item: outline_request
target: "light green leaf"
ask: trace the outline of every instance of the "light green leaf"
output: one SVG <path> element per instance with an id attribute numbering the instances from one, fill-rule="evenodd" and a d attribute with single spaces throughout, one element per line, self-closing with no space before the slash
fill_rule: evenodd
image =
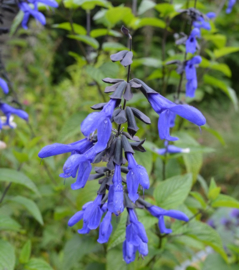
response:
<path id="1" fill-rule="evenodd" d="M 212 177 L 210 184 L 208 194 L 208 198 L 212 200 L 215 200 L 218 196 L 220 193 L 221 189 L 222 188 L 218 187 L 217 186 L 214 179 Z"/>
<path id="2" fill-rule="evenodd" d="M 219 132 L 211 128 L 207 125 L 203 125 L 205 126 L 202 126 L 202 130 L 203 129 L 207 131 L 213 135 L 213 136 L 217 138 L 220 143 L 224 146 L 225 146 L 225 142 L 223 137 L 221 136 Z"/>
<path id="3" fill-rule="evenodd" d="M 117 50 L 117 51 L 124 50 L 128 50 L 128 48 L 121 44 L 116 42 L 105 42 L 104 44 L 103 42 L 102 48 L 104 51 L 108 51 Z"/>
<path id="4" fill-rule="evenodd" d="M 0 269 L 7 270 L 14 270 L 15 262 L 15 255 L 14 248 L 10 243 L 3 240 L 0 240 Z"/>
<path id="5" fill-rule="evenodd" d="M 43 136 L 36 136 L 38 137 L 34 137 L 33 139 L 29 141 L 25 148 L 27 149 L 31 149 L 32 148 L 39 142 L 42 137 Z"/>
<path id="6" fill-rule="evenodd" d="M 75 33 L 81 35 L 86 35 L 87 31 L 86 30 L 83 26 L 79 25 L 80 24 L 73 23 L 72 25 Z M 73 32 L 72 29 L 71 24 L 68 22 L 63 22 L 65 23 L 56 24 L 52 25 L 53 28 L 57 28 L 67 30 L 71 32 Z"/>
<path id="7" fill-rule="evenodd" d="M 169 209 L 176 207 L 182 203 L 184 202 L 184 201 L 187 197 L 190 191 L 192 184 L 192 176 L 191 174 L 188 174 L 184 175 L 179 175 L 168 179 L 162 182 L 155 188 L 154 192 L 154 196 L 156 200 L 158 206 L 162 208 Z"/>
<path id="8" fill-rule="evenodd" d="M 201 186 L 204 191 L 205 194 L 209 193 L 208 192 L 208 186 L 206 181 L 200 174 L 199 176 L 198 174 L 197 179 Z"/>
<path id="9" fill-rule="evenodd" d="M 204 199 L 200 193 L 196 192 L 190 192 L 190 196 L 191 194 L 199 203 L 200 201 L 201 206 L 205 209 L 207 205 Z"/>
<path id="10" fill-rule="evenodd" d="M 121 6 L 117 6 L 119 7 L 111 7 L 106 11 L 105 16 L 105 17 L 111 25 L 112 26 L 113 26 L 121 21 L 122 21 L 127 24 L 131 23 L 130 22 L 134 17 L 133 13 L 132 15 L 132 11 L 130 8 Z"/>
<path id="11" fill-rule="evenodd" d="M 227 195 L 219 194 L 216 199 L 212 202 L 211 206 L 214 207 L 226 207 L 239 208 L 239 201 L 238 201 L 235 199 Z"/>
<path id="12" fill-rule="evenodd" d="M 122 35 L 122 34 L 118 32 L 113 30 L 103 29 L 95 29 L 91 31 L 90 34 L 91 37 L 96 38 L 101 36 L 105 36 L 107 35 L 117 37 L 121 37 Z"/>
<path id="13" fill-rule="evenodd" d="M 79 6 L 80 6 L 84 9 L 86 10 L 90 10 L 95 8 L 95 6 L 108 7 L 110 6 L 110 2 L 108 2 L 105 0 L 74 0 L 74 3 Z"/>
<path id="14" fill-rule="evenodd" d="M 138 9 L 138 15 L 142 15 L 144 13 L 148 10 L 154 7 L 155 5 L 155 3 L 153 1 L 149 0 L 143 0 L 143 2 L 142 0 Z"/>
<path id="15" fill-rule="evenodd" d="M 145 26 L 152 26 L 161 28 L 165 28 L 166 27 L 166 23 L 164 21 L 157 18 L 142 18 L 144 19 L 140 19 L 134 22 L 134 24 L 132 26 L 133 29 L 137 29 Z"/>
<path id="16" fill-rule="evenodd" d="M 21 23 L 23 19 L 24 14 L 23 11 L 20 10 L 16 16 L 15 17 L 11 25 L 10 32 L 10 36 L 12 36 L 14 34 L 18 27 Z"/>
<path id="17" fill-rule="evenodd" d="M 150 80 L 162 78 L 163 74 L 162 73 L 162 69 L 157 69 L 155 70 L 148 76 L 147 80 Z"/>
<path id="18" fill-rule="evenodd" d="M 99 48 L 99 44 L 97 40 L 91 37 L 84 35 L 69 35 L 66 37 L 73 39 L 81 41 L 87 44 L 88 45 L 89 45 L 95 49 L 98 49 Z"/>
<path id="19" fill-rule="evenodd" d="M 237 269 L 237 265 L 235 268 L 233 266 L 229 265 L 222 259 L 220 255 L 216 253 L 212 253 L 207 256 L 203 264 L 202 270 L 213 270 L 211 269 L 220 270 L 235 270 Z"/>
<path id="20" fill-rule="evenodd" d="M 18 152 L 14 150 L 12 151 L 17 160 L 21 163 L 25 162 L 29 160 L 28 154 L 22 152 Z"/>
<path id="21" fill-rule="evenodd" d="M 89 76 L 94 80 L 100 84 L 103 84 L 102 79 L 105 77 L 104 74 L 101 69 L 97 68 L 93 66 L 89 66 L 89 64 L 85 69 L 85 71 L 87 74 Z"/>
<path id="22" fill-rule="evenodd" d="M 239 47 L 225 47 L 218 49 L 214 50 L 215 59 L 216 58 L 218 58 L 232 53 L 235 52 L 239 51 Z"/>
<path id="23" fill-rule="evenodd" d="M 16 203 L 21 205 L 25 207 L 32 215 L 41 225 L 43 225 L 43 221 L 41 213 L 39 210 L 39 209 L 35 202 L 31 200 L 21 196 L 16 196 L 10 199 L 9 200 Z"/>
<path id="24" fill-rule="evenodd" d="M 0 216 L 0 230 L 9 230 L 18 231 L 21 227 L 21 225 L 16 221 L 10 217 L 9 216 L 1 215 Z"/>
<path id="25" fill-rule="evenodd" d="M 24 245 L 22 249 L 21 250 L 20 256 L 19 259 L 20 263 L 23 263 L 24 264 L 28 262 L 30 258 L 31 252 L 31 240 L 28 240 Z"/>
<path id="26" fill-rule="evenodd" d="M 238 107 L 238 102 L 236 94 L 234 90 L 226 85 L 225 83 L 220 80 L 217 79 L 211 76 L 206 74 L 203 78 L 204 82 L 205 83 L 211 85 L 215 87 L 217 87 L 223 91 L 231 100 L 235 108 L 236 111 Z"/>
<path id="27" fill-rule="evenodd" d="M 211 63 L 209 67 L 209 68 L 220 71 L 226 75 L 226 76 L 231 77 L 231 71 L 229 67 L 229 66 L 224 63 L 220 63 L 214 62 L 215 63 Z"/>
<path id="28" fill-rule="evenodd" d="M 155 8 L 159 13 L 160 11 L 160 16 L 164 17 L 165 16 L 166 16 L 175 11 L 174 8 L 174 6 L 168 3 L 159 3 L 161 4 L 157 4 L 155 7 Z"/>
<path id="29" fill-rule="evenodd" d="M 118 270 L 127 270 L 129 269 L 127 265 L 123 259 L 122 258 L 122 251 L 116 249 L 112 249 L 108 251 L 106 256 L 107 262 L 106 266 L 106 270 L 113 270 L 111 269 Z"/>
<path id="30" fill-rule="evenodd" d="M 126 226 L 127 214 L 125 210 L 120 216 L 120 220 L 115 230 L 110 238 L 109 243 L 107 248 L 108 250 L 123 242 L 125 238 L 125 232 Z"/>
<path id="31" fill-rule="evenodd" d="M 0 168 L 0 181 L 1 181 L 11 182 L 23 185 L 35 192 L 39 197 L 40 195 L 40 194 L 36 186 L 26 175 L 21 172 L 11 169 Z"/>
<path id="32" fill-rule="evenodd" d="M 28 270 L 53 270 L 53 269 L 46 261 L 42 260 L 43 259 L 32 258 L 24 267 Z"/>
<path id="33" fill-rule="evenodd" d="M 192 236 L 191 237 L 204 243 L 205 244 L 210 246 L 216 251 L 223 257 L 226 262 L 227 260 L 227 256 L 223 248 L 222 242 L 220 237 L 216 231 L 208 225 L 204 223 L 197 221 L 192 221 L 185 225 L 186 227 L 186 232 L 183 233 L 190 236 Z"/>
<path id="34" fill-rule="evenodd" d="M 142 65 L 151 67 L 158 68 L 162 66 L 162 62 L 158 59 L 147 57 L 145 58 L 135 59 L 132 64 L 132 67 L 136 67 Z"/>
<path id="35" fill-rule="evenodd" d="M 85 118 L 88 114 L 87 112 L 82 111 L 74 114 L 65 122 L 60 132 L 59 133 L 57 141 L 61 143 L 65 142 L 67 140 L 78 133 L 80 133 L 80 124 Z"/>
<path id="36" fill-rule="evenodd" d="M 203 38 L 208 41 L 211 41 L 219 48 L 225 47 L 226 43 L 226 36 L 224 35 L 218 34 L 214 34 L 216 35 L 204 35 Z"/>

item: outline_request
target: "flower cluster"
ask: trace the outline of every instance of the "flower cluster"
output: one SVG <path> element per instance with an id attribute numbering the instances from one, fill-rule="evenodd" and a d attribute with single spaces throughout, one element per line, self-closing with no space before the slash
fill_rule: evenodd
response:
<path id="1" fill-rule="evenodd" d="M 18 4 L 19 8 L 24 14 L 22 22 L 22 27 L 25 29 L 29 28 L 27 26 L 30 16 L 32 16 L 43 25 L 44 25 L 46 24 L 46 20 L 44 15 L 40 12 L 38 10 L 38 4 L 41 3 L 42 3 L 50 7 L 58 8 L 58 3 L 54 0 L 28 0 L 28 3 L 24 1 L 19 1 Z"/>
<path id="2" fill-rule="evenodd" d="M 81 210 L 70 218 L 68 225 L 72 226 L 83 219 L 83 227 L 77 233 L 86 234 L 99 227 L 98 243 L 107 243 L 113 230 L 111 220 L 113 215 L 118 216 L 126 209 L 128 214 L 126 229 L 126 236 L 123 246 L 123 257 L 127 264 L 133 261 L 137 251 L 143 257 L 148 254 L 148 239 L 143 224 L 138 220 L 136 209 L 143 208 L 158 219 L 158 226 L 161 234 L 170 234 L 172 229 L 166 228 L 164 221 L 164 215 L 187 222 L 189 218 L 183 213 L 176 210 L 166 210 L 148 203 L 142 197 L 143 191 L 149 189 L 150 183 L 146 169 L 135 160 L 135 151 L 145 152 L 143 145 L 144 140 L 140 140 L 136 135 L 138 129 L 136 118 L 147 124 L 151 123 L 150 118 L 136 108 L 127 106 L 127 101 L 133 98 L 133 91 L 141 91 L 153 109 L 159 116 L 158 126 L 159 136 L 162 140 L 173 141 L 179 139 L 170 135 L 170 129 L 174 124 L 175 116 L 179 115 L 197 126 L 205 125 L 206 121 L 202 113 L 195 108 L 185 104 L 177 104 L 164 97 L 151 88 L 142 81 L 136 78 L 130 80 L 130 67 L 132 60 L 131 44 L 130 51 L 122 51 L 111 56 L 112 61 L 120 61 L 122 65 L 128 67 L 127 81 L 119 79 L 106 78 L 102 81 L 111 85 L 105 88 L 105 93 L 111 93 L 109 101 L 105 103 L 100 103 L 90 107 L 96 111 L 88 115 L 81 125 L 81 130 L 85 138 L 79 141 L 68 144 L 55 143 L 42 148 L 38 155 L 40 159 L 65 153 L 70 153 L 63 167 L 63 172 L 59 176 L 64 178 L 73 177 L 76 181 L 70 186 L 73 190 L 84 188 L 88 181 L 98 179 L 99 187 L 95 200 L 84 205 Z M 106 167 L 94 167 L 95 173 L 91 174 L 92 165 L 101 162 L 106 162 Z M 128 36 L 131 43 L 132 38 L 127 29 L 123 27 L 122 32 Z M 126 123 L 125 128 L 121 126 Z M 121 176 L 126 173 L 126 177 Z"/>

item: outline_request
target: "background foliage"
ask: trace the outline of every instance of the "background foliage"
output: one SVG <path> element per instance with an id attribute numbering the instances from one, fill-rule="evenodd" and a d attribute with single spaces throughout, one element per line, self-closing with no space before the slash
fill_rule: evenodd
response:
<path id="1" fill-rule="evenodd" d="M 175 10 L 194 5 L 194 1 L 173 1 L 173 5 L 160 1 L 138 1 L 137 14 L 132 14 L 132 1 L 79 1 L 65 0 L 55 12 L 46 12 L 49 16 L 47 25 L 44 29 L 33 21 L 29 30 L 18 29 L 19 15 L 15 18 L 12 28 L 12 34 L 7 43 L 8 56 L 6 66 L 20 100 L 31 117 L 28 126 L 20 119 L 16 119 L 18 126 L 16 130 L 5 130 L 0 134 L 1 140 L 7 143 L 8 147 L 0 152 L 0 181 L 2 195 L 9 182 L 13 182 L 0 206 L 0 269 L 57 269 L 61 270 L 88 269 L 172 269 L 187 260 L 191 260 L 195 254 L 209 246 L 217 252 L 207 256 L 206 260 L 192 265 L 186 269 L 237 269 L 239 249 L 238 244 L 238 230 L 227 248 L 223 247 L 223 236 L 205 223 L 212 214 L 219 219 L 229 211 L 222 214 L 215 210 L 220 207 L 239 208 L 238 175 L 238 117 L 237 106 L 239 58 L 239 39 L 238 4 L 229 16 L 223 7 L 215 21 L 211 22 L 212 30 L 203 32 L 200 51 L 203 59 L 198 70 L 199 88 L 195 99 L 185 99 L 206 114 L 208 125 L 202 129 L 202 134 L 193 126 L 178 119 L 174 132 L 181 139 L 175 144 L 192 150 L 189 154 L 178 154 L 165 158 L 155 154 L 154 147 L 163 147 L 163 143 L 159 140 L 157 130 L 157 115 L 150 110 L 148 105 L 140 94 L 136 94 L 130 103 L 142 109 L 152 120 L 152 126 L 137 123 L 140 128 L 138 136 L 148 139 L 145 145 L 147 152 L 136 156 L 137 161 L 146 168 L 150 176 L 151 188 L 146 195 L 149 200 L 166 209 L 176 208 L 186 213 L 192 220 L 184 225 L 177 221 L 172 223 L 173 233 L 169 237 L 162 239 L 155 237 L 157 220 L 146 213 L 138 212 L 139 219 L 145 226 L 149 239 L 149 255 L 143 260 L 138 260 L 128 266 L 122 260 L 121 247 L 124 237 L 126 215 L 115 218 L 114 231 L 108 245 L 97 244 L 98 231 L 93 231 L 87 236 L 78 235 L 76 231 L 82 224 L 73 228 L 67 226 L 68 218 L 96 195 L 97 185 L 93 182 L 89 182 L 84 189 L 77 192 L 70 190 L 71 180 L 62 181 L 58 176 L 61 172 L 65 157 L 48 158 L 41 163 L 37 155 L 41 147 L 53 142 L 66 143 L 81 139 L 80 123 L 90 111 L 89 107 L 94 104 L 103 101 L 102 93 L 104 89 L 102 77 L 125 77 L 126 70 L 119 65 L 111 63 L 109 55 L 127 46 L 119 30 L 123 23 L 132 30 L 133 38 L 134 62 L 132 66 L 132 76 L 145 80 L 152 88 L 172 99 L 180 77 L 171 66 L 164 66 L 167 61 L 183 58 L 183 47 L 175 47 L 173 34 L 182 31 L 188 31 L 189 26 Z M 222 1 L 198 1 L 197 8 L 204 13 L 211 11 L 217 12 Z M 87 13 L 91 20 L 91 25 L 87 35 L 86 17 Z M 163 169 L 165 165 L 167 180 L 163 181 Z M 87 61 L 83 58 L 87 54 Z"/>

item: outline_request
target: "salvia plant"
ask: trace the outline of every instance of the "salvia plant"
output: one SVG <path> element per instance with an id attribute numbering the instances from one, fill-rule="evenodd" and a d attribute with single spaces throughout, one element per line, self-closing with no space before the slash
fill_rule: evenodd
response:
<path id="1" fill-rule="evenodd" d="M 138 218 L 136 209 L 144 209 L 158 219 L 158 226 L 161 234 L 168 234 L 173 231 L 165 226 L 164 216 L 166 216 L 186 222 L 190 219 L 184 213 L 177 210 L 165 210 L 144 200 L 144 190 L 150 187 L 149 177 L 145 168 L 138 163 L 134 156 L 135 151 L 146 152 L 143 145 L 145 140 L 140 140 L 136 135 L 138 130 L 136 118 L 147 124 L 151 124 L 150 118 L 138 109 L 127 105 L 127 101 L 132 99 L 134 91 L 141 91 L 150 104 L 152 108 L 159 116 L 158 126 L 159 138 L 168 142 L 178 140 L 170 135 L 170 130 L 173 126 L 176 115 L 180 116 L 200 127 L 206 123 L 205 117 L 195 108 L 186 104 L 170 101 L 151 88 L 141 80 L 136 78 L 130 78 L 131 65 L 133 61 L 132 43 L 133 39 L 128 29 L 124 25 L 121 29 L 124 35 L 128 37 L 129 49 L 118 52 L 110 57 L 113 62 L 119 61 L 127 70 L 127 79 L 103 78 L 104 82 L 111 85 L 105 88 L 105 93 L 111 93 L 108 103 L 100 103 L 90 107 L 97 112 L 90 113 L 81 124 L 81 131 L 84 135 L 85 139 L 66 145 L 56 143 L 44 147 L 39 153 L 39 158 L 44 158 L 65 153 L 72 153 L 63 166 L 63 173 L 59 176 L 64 178 L 73 177 L 77 181 L 70 186 L 74 190 L 84 188 L 88 181 L 98 179 L 100 186 L 94 201 L 86 203 L 79 212 L 75 213 L 69 221 L 67 225 L 72 226 L 83 219 L 83 227 L 77 232 L 84 235 L 99 227 L 99 243 L 107 243 L 113 230 L 111 223 L 112 215 L 118 216 L 125 210 L 128 214 L 126 225 L 126 237 L 123 243 L 123 257 L 126 263 L 134 262 L 137 250 L 142 258 L 148 254 L 148 239 L 143 225 Z M 190 80 L 196 80 L 195 66 L 198 62 L 195 57 L 183 64 Z M 94 167 L 95 173 L 91 175 L 92 165 L 105 161 L 106 167 Z M 189 10 L 198 21 L 201 14 L 196 17 L 197 11 Z M 167 145 L 169 152 L 175 152 L 175 148 Z"/>

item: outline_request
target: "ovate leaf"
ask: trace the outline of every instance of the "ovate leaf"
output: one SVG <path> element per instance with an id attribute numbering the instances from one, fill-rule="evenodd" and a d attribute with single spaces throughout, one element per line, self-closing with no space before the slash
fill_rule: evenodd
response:
<path id="1" fill-rule="evenodd" d="M 86 35 L 87 32 L 85 28 L 82 26 L 78 24 L 74 23 L 73 23 L 71 28 L 71 24 L 68 22 L 63 22 L 65 23 L 56 24 L 52 25 L 53 28 L 57 28 L 67 30 L 71 32 L 73 32 L 72 30 L 72 26 L 74 31 L 77 34 L 82 35 Z"/>
<path id="2" fill-rule="evenodd" d="M 216 199 L 211 203 L 212 207 L 224 207 L 239 208 L 239 201 L 227 195 L 219 194 Z"/>
<path id="3" fill-rule="evenodd" d="M 29 270 L 53 270 L 53 268 L 45 261 L 41 259 L 33 258 L 24 266 L 24 267 Z"/>
<path id="4" fill-rule="evenodd" d="M 95 49 L 98 49 L 99 48 L 99 44 L 97 40 L 91 37 L 84 35 L 68 35 L 68 39 L 69 38 L 81 41 L 87 44 L 88 45 L 89 45 Z"/>
<path id="5" fill-rule="evenodd" d="M 168 179 L 159 184 L 155 189 L 154 194 L 158 207 L 159 206 L 162 208 L 169 209 L 174 208 L 183 203 L 184 201 L 187 197 L 190 191 L 192 184 L 192 176 L 191 174 L 188 174 L 184 175 L 179 175 Z"/>
<path id="6" fill-rule="evenodd" d="M 0 269 L 6 270 L 4 269 L 10 270 L 14 270 L 15 262 L 15 254 L 13 246 L 10 243 L 3 240 L 0 240 Z"/>
<path id="7" fill-rule="evenodd" d="M 24 245 L 21 251 L 19 259 L 20 263 L 27 263 L 29 261 L 31 252 L 31 240 L 28 240 Z"/>
<path id="8" fill-rule="evenodd" d="M 16 221 L 10 217 L 9 216 L 1 215 L 0 216 L 0 231 L 3 230 L 9 230 L 18 231 L 21 227 L 21 225 Z"/>
<path id="9" fill-rule="evenodd" d="M 166 27 L 166 23 L 164 21 L 157 18 L 145 18 L 135 21 L 134 25 L 132 25 L 133 30 L 134 29 L 136 29 L 146 26 L 152 26 L 161 28 L 165 28 Z"/>
<path id="10" fill-rule="evenodd" d="M 144 13 L 148 10 L 154 7 L 155 5 L 155 3 L 151 0 L 143 0 L 143 2 L 142 0 L 138 9 L 138 15 L 142 15 Z"/>
<path id="11" fill-rule="evenodd" d="M 218 49 L 214 50 L 214 54 L 216 58 L 218 58 L 232 53 L 235 52 L 239 51 L 239 47 L 225 47 Z"/>
<path id="12" fill-rule="evenodd" d="M 32 215 L 41 225 L 43 225 L 43 221 L 41 213 L 38 207 L 35 202 L 31 200 L 21 196 L 18 196 L 11 198 L 10 201 L 15 202 L 25 207 Z"/>
<path id="13" fill-rule="evenodd" d="M 21 172 L 11 169 L 0 168 L 0 181 L 1 181 L 11 182 L 23 185 L 35 192 L 39 197 L 40 195 L 40 194 L 36 186 L 26 175 Z"/>

